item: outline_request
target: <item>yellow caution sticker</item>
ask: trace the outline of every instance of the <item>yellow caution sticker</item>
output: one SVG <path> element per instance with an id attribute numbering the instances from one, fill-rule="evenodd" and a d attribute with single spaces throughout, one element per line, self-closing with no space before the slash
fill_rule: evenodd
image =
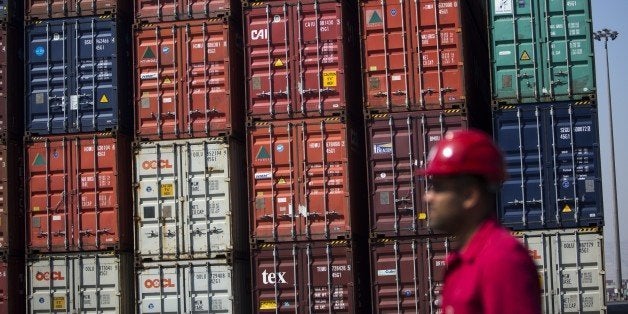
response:
<path id="1" fill-rule="evenodd" d="M 529 61 L 530 59 L 530 57 L 527 51 L 524 50 L 521 55 L 520 60 L 525 61 Z"/>
<path id="2" fill-rule="evenodd" d="M 107 94 L 103 94 L 101 98 L 100 99 L 100 103 L 109 103 L 109 100 L 107 96 L 105 95 Z"/>
<path id="3" fill-rule="evenodd" d="M 259 309 L 262 310 L 268 310 L 277 309 L 277 303 L 273 300 L 260 300 L 260 305 Z"/>
<path id="4" fill-rule="evenodd" d="M 570 206 L 566 204 L 563 208 L 562 211 L 564 213 L 568 213 L 572 212 L 572 210 Z"/>
<path id="5" fill-rule="evenodd" d="M 281 184 L 286 184 L 286 182 L 284 178 L 280 178 L 282 179 L 279 179 L 278 183 Z"/>
<path id="6" fill-rule="evenodd" d="M 163 82 L 165 84 L 170 84 L 173 82 L 169 79 L 171 78 L 166 77 Z"/>
<path id="7" fill-rule="evenodd" d="M 162 184 L 160 189 L 161 195 L 161 196 L 165 197 L 172 196 L 174 195 L 174 191 L 173 184 Z"/>
<path id="8" fill-rule="evenodd" d="M 65 297 L 54 297 L 53 300 L 53 309 L 57 310 L 61 310 L 66 309 L 66 306 Z"/>
<path id="9" fill-rule="evenodd" d="M 420 220 L 424 220 L 428 218 L 427 217 L 426 213 L 419 213 L 418 215 L 418 219 Z"/>
<path id="10" fill-rule="evenodd" d="M 336 71 L 323 71 L 323 86 L 326 87 L 336 87 L 337 85 L 337 75 Z"/>
<path id="11" fill-rule="evenodd" d="M 283 61 L 280 59 L 276 59 L 274 63 L 272 64 L 276 67 L 283 67 L 284 65 Z"/>
<path id="12" fill-rule="evenodd" d="M 377 66 L 370 66 L 369 69 L 369 71 L 377 71 L 378 70 Z"/>
<path id="13" fill-rule="evenodd" d="M 32 211 L 40 211 L 41 210 L 39 206 L 36 206 L 32 208 Z"/>

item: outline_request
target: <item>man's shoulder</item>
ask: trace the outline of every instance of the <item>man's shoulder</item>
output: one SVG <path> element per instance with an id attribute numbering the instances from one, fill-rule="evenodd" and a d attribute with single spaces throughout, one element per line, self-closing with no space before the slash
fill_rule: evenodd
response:
<path id="1" fill-rule="evenodd" d="M 511 262 L 518 261 L 526 261 L 524 262 L 532 261 L 528 251 L 522 243 L 518 240 L 506 229 L 500 226 L 496 226 L 492 231 L 489 241 L 488 240 L 482 254 L 482 259 L 490 264 L 497 262 L 501 263 L 507 261 Z"/>

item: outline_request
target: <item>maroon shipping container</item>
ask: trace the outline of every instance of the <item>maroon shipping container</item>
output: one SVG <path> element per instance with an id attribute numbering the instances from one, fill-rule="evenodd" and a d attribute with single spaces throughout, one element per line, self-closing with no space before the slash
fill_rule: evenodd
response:
<path id="1" fill-rule="evenodd" d="M 24 193 L 23 151 L 21 143 L 16 140 L 0 141 L 0 250 L 2 253 L 12 257 L 22 257 L 24 252 Z"/>
<path id="2" fill-rule="evenodd" d="M 18 51 L 23 49 L 23 27 L 16 27 L 6 23 L 1 23 L 0 26 L 0 138 L 11 138 L 18 139 L 23 135 L 24 123 L 23 117 L 24 107 L 24 75 L 23 60 L 20 59 Z"/>
<path id="3" fill-rule="evenodd" d="M 10 257 L 2 256 L 0 259 L 0 313 L 26 313 L 25 306 L 26 302 L 25 291 L 26 284 L 24 280 L 24 273 L 25 269 L 23 257 Z"/>
<path id="4" fill-rule="evenodd" d="M 129 138 L 120 134 L 103 133 L 99 134 L 53 136 L 42 138 L 30 138 L 26 140 L 26 170 L 28 203 L 27 210 L 27 247 L 30 252 L 58 252 L 115 249 L 129 249 L 132 244 L 132 230 L 133 220 L 131 194 L 131 146 Z"/>
<path id="5" fill-rule="evenodd" d="M 368 265 L 368 257 L 359 254 L 367 252 L 356 246 L 356 242 L 341 240 L 342 241 L 263 244 L 252 247 L 253 287 L 253 308 L 255 312 L 296 313 L 368 313 L 370 304 Z"/>
<path id="6" fill-rule="evenodd" d="M 301 240 L 328 240 L 351 237 L 366 233 L 367 220 L 366 209 L 364 164 L 361 125 L 338 118 L 321 118 L 306 120 L 259 122 L 249 126 L 248 143 L 250 195 L 249 193 L 251 235 L 253 240 L 274 241 Z"/>
<path id="7" fill-rule="evenodd" d="M 370 245 L 373 307 L 371 313 L 440 313 L 438 306 L 439 302 L 439 297 L 444 279 L 446 256 L 453 244 L 451 239 L 444 237 L 426 237 L 410 239 L 373 239 Z"/>
<path id="8" fill-rule="evenodd" d="M 240 0 L 134 0 L 135 8 L 135 21 L 159 22 L 192 19 L 204 19 L 230 15 L 235 17 L 240 16 L 241 12 Z"/>
<path id="9" fill-rule="evenodd" d="M 143 140 L 153 140 L 208 137 L 235 134 L 243 137 L 244 127 L 244 95 L 242 55 L 242 38 L 239 24 L 235 23 L 229 18 L 221 19 L 188 21 L 153 24 L 140 24 L 135 26 L 135 94 L 136 128 L 137 136 Z"/>
<path id="10" fill-rule="evenodd" d="M 485 9 L 484 1 L 460 0 L 430 0 L 410 1 L 388 0 L 366 0 L 360 2 L 361 10 L 364 98 L 365 108 L 392 111 L 426 109 L 440 109 L 461 108 L 465 106 L 489 106 L 489 72 Z"/>
<path id="11" fill-rule="evenodd" d="M 26 19 L 32 20 L 37 19 L 64 18 L 69 17 L 92 16 L 114 14 L 126 14 L 130 13 L 132 4 L 130 0 L 25 0 Z"/>
<path id="12" fill-rule="evenodd" d="M 245 32 L 248 98 L 248 115 L 269 119 L 329 116 L 334 112 L 354 109 L 360 110 L 359 57 L 357 6 L 351 1 L 323 0 L 304 0 L 302 1 L 270 1 L 245 5 L 244 12 L 245 23 L 248 27 Z"/>
<path id="13" fill-rule="evenodd" d="M 370 232 L 372 237 L 383 236 L 407 236 L 424 235 L 433 233 L 429 223 L 429 209 L 423 199 L 426 185 L 426 181 L 419 177 L 415 176 L 415 171 L 426 163 L 429 150 L 436 142 L 440 140 L 446 131 L 458 129 L 466 129 L 470 123 L 468 116 L 464 115 L 461 110 L 403 112 L 386 114 L 371 114 L 366 118 L 369 186 L 369 200 Z"/>

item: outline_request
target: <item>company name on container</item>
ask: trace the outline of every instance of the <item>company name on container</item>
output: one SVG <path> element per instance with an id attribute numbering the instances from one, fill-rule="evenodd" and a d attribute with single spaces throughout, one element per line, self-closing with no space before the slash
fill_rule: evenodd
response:
<path id="1" fill-rule="evenodd" d="M 37 272 L 34 278 L 38 281 L 44 281 L 65 280 L 65 278 L 63 275 L 60 271 L 55 271 L 51 272 Z"/>
<path id="2" fill-rule="evenodd" d="M 286 272 L 278 272 L 276 273 L 268 272 L 265 269 L 262 273 L 262 280 L 263 284 L 277 284 L 275 283 L 283 284 L 287 284 L 285 277 Z"/>
<path id="3" fill-rule="evenodd" d="M 149 288 L 147 289 L 156 288 L 170 288 L 175 287 L 175 285 L 170 278 L 166 278 L 164 279 L 146 279 L 144 282 L 144 287 Z"/>
<path id="4" fill-rule="evenodd" d="M 171 166 L 169 159 L 163 159 L 161 160 L 152 160 L 144 161 L 142 164 L 142 168 L 146 170 L 155 169 L 166 169 L 172 168 L 172 164 Z"/>

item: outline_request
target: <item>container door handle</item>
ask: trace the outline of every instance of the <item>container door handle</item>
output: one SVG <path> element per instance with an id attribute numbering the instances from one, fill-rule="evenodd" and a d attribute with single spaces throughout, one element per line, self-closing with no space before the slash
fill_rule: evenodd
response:
<path id="1" fill-rule="evenodd" d="M 145 234 L 152 238 L 152 237 L 156 237 L 159 235 L 152 230 L 149 232 Z"/>

